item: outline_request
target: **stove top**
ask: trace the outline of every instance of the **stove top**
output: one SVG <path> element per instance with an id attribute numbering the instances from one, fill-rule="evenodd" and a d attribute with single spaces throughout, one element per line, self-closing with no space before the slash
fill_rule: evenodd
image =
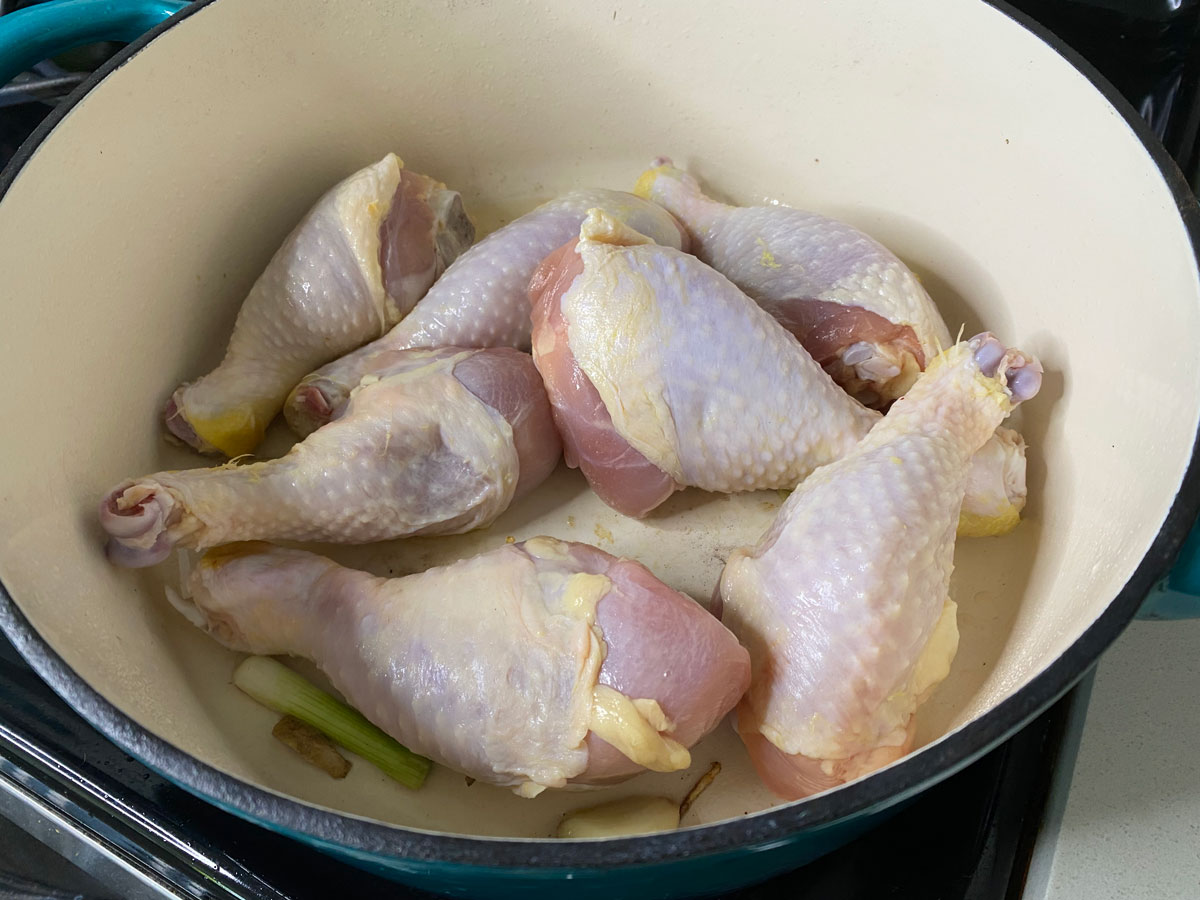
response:
<path id="1" fill-rule="evenodd" d="M 165 781 L 114 746 L 65 705 L 0 637 L 0 900 L 187 898 L 274 900 L 345 896 L 360 898 L 419 898 L 433 895 L 385 882 L 223 812 Z M 1087 691 L 1071 693 L 1009 741 L 968 768 L 918 797 L 884 826 L 799 871 L 726 897 L 733 898 L 929 898 L 939 900 L 1010 900 L 1019 899 L 1057 765 L 1074 762 L 1062 749 L 1069 721 L 1078 721 Z M 1093 63 L 1134 103 L 1197 186 L 1200 177 L 1200 0 L 1017 0 L 1013 5 L 1058 33 Z M 80 81 L 70 69 L 48 62 L 10 88 L 0 88 L 0 165 L 6 162 L 61 95 Z M 76 68 L 94 67 L 112 48 L 98 48 L 64 61 Z M 0 0 L 0 14 L 29 3 Z"/>

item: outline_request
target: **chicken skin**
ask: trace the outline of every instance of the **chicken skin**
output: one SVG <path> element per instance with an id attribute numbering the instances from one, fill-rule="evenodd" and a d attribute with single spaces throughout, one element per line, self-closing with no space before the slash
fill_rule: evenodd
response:
<path id="1" fill-rule="evenodd" d="M 1016 404 L 1035 396 L 1041 381 L 1041 365 L 1018 350 L 1008 350 L 987 333 L 945 351 L 859 444 L 845 457 L 816 471 L 789 496 L 768 532 L 754 548 L 733 552 L 718 584 L 722 619 L 750 651 L 753 671 L 751 688 L 737 709 L 738 729 L 764 782 L 783 799 L 796 799 L 854 779 L 898 759 L 912 748 L 915 710 L 947 674 L 957 648 L 956 607 L 949 594 L 956 525 L 970 461 Z"/>

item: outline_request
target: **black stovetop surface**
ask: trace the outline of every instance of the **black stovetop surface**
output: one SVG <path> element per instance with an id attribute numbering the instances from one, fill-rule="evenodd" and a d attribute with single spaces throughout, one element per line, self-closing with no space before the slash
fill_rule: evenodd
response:
<path id="1" fill-rule="evenodd" d="M 144 896 L 305 900 L 318 897 L 397 898 L 432 896 L 363 873 L 212 807 L 151 772 L 102 737 L 48 689 L 0 637 L 0 787 L 70 824 L 68 828 L 31 828 L 83 868 L 75 866 L 8 820 L 22 819 L 25 828 L 36 815 L 5 816 L 0 806 L 0 900 L 53 897 L 114 900 L 133 895 L 129 883 L 103 879 L 111 867 L 98 865 L 93 843 L 156 886 Z M 884 826 L 796 872 L 730 896 L 741 898 L 928 898 L 932 900 L 1013 900 L 1020 897 L 1073 697 L 1068 696 L 999 748 L 917 799 Z M 1195 183 L 1200 170 L 1200 52 L 1200 0 L 1020 0 L 1012 4 L 1055 31 L 1098 67 L 1133 102 Z M 0 106 L 0 165 L 6 161 L 51 107 L 44 102 Z"/>

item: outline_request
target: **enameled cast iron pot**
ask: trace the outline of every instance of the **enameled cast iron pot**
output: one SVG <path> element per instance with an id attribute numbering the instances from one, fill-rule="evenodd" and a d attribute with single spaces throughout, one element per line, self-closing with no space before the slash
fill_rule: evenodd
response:
<path id="1" fill-rule="evenodd" d="M 1007 9 L 971 0 L 697 3 L 498 2 L 494 0 L 201 0 L 136 40 L 49 118 L 0 178 L 0 460 L 0 624 L 36 670 L 98 729 L 169 779 L 236 814 L 387 876 L 452 893 L 560 896 L 565 878 L 584 896 L 661 896 L 717 891 L 799 865 L 845 841 L 999 742 L 1076 683 L 1123 628 L 1166 569 L 1195 518 L 1200 492 L 1194 455 L 1200 404 L 1200 304 L 1196 251 L 1200 215 L 1183 179 L 1128 105 L 1074 54 Z M 461 191 L 482 233 L 572 186 L 629 187 L 651 157 L 668 153 L 726 197 L 744 203 L 775 199 L 847 219 L 888 244 L 921 275 L 953 330 L 987 328 L 1045 362 L 1045 388 L 1017 420 L 1030 445 L 1030 501 L 1024 523 L 1009 537 L 959 542 L 954 583 L 963 641 L 953 672 L 920 714 L 919 752 L 868 778 L 802 802 L 778 806 L 757 782 L 728 727 L 695 751 L 697 770 L 720 758 L 726 769 L 676 833 L 596 842 L 548 840 L 560 813 L 593 798 L 567 793 L 528 801 L 439 770 L 421 792 L 409 793 L 363 763 L 342 783 L 307 768 L 268 736 L 273 717 L 229 685 L 235 658 L 175 614 L 162 599 L 165 571 L 116 571 L 104 561 L 93 509 L 104 490 L 124 477 L 200 461 L 162 443 L 156 421 L 168 392 L 218 360 L 241 298 L 282 238 L 325 187 L 390 150 Z M 728 549 L 758 537 L 780 501 L 773 494 L 717 499 L 685 492 L 647 522 L 626 521 L 597 502 L 576 473 L 565 471 L 483 533 L 335 551 L 339 559 L 379 571 L 410 571 L 543 532 L 640 558 L 669 583 L 707 598 Z M 129 39 L 182 4 L 136 0 L 65 0 L 0 20 L 0 75 L 9 76 L 48 52 L 95 38 Z M 696 772 L 642 777 L 609 793 L 682 792 Z"/>

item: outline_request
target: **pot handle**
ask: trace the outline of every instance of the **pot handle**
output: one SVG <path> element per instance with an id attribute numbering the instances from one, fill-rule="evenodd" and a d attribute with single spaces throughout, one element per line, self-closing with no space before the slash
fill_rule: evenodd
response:
<path id="1" fill-rule="evenodd" d="M 1143 619 L 1177 619 L 1200 618 L 1200 520 L 1192 527 L 1169 574 L 1151 590 L 1136 617 Z"/>
<path id="2" fill-rule="evenodd" d="M 53 1 L 22 9 L 0 17 L 0 86 L 36 63 L 72 48 L 92 43 L 111 40 L 128 43 L 190 4 L 166 0 L 51 0 Z"/>

